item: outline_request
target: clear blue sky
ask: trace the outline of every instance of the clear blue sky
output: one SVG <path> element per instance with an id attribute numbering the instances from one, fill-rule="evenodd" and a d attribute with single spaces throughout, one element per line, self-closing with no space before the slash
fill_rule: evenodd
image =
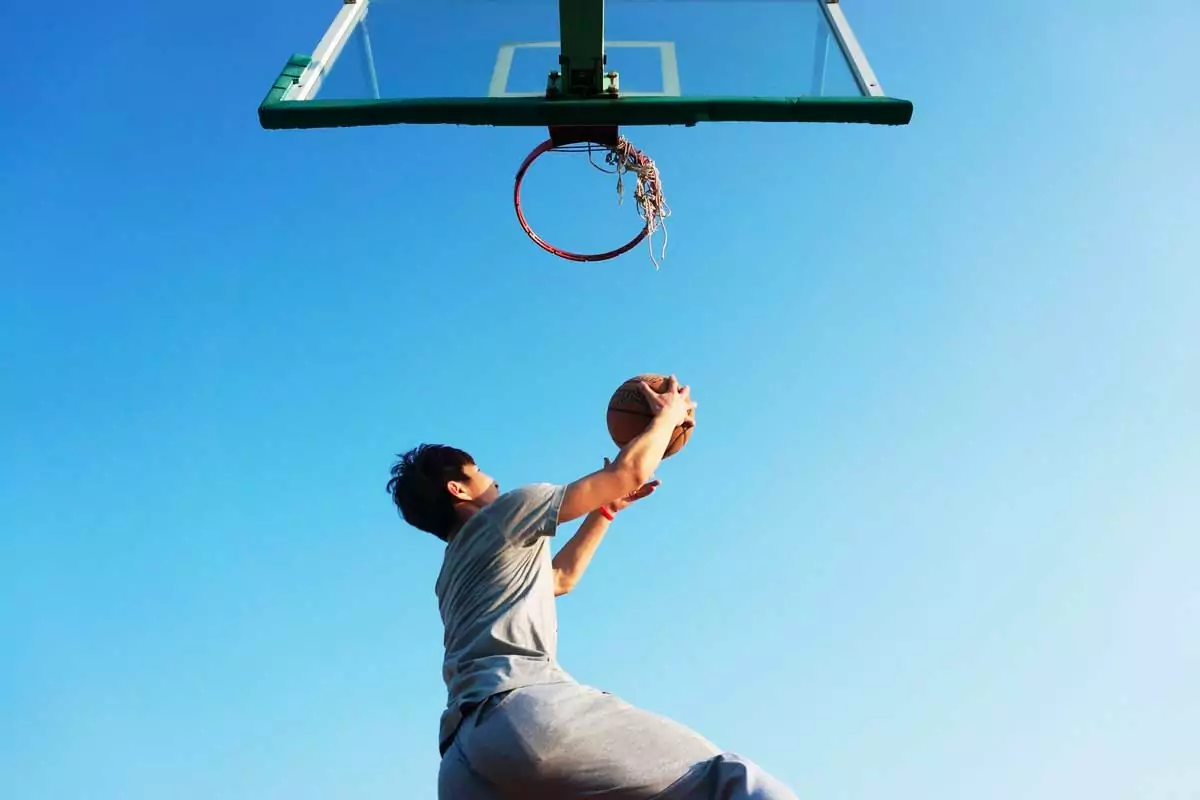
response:
<path id="1" fill-rule="evenodd" d="M 260 131 L 254 109 L 288 53 L 309 49 L 338 5 L 331 0 L 219 6 L 67 1 L 44 13 L 0 11 L 11 36 L 0 135 L 0 790 L 5 800 L 366 800 L 434 798 L 441 632 L 433 593 L 440 543 L 401 525 L 383 490 L 391 454 L 426 439 L 468 447 L 503 483 L 571 480 L 610 453 L 602 413 L 612 387 L 639 370 L 675 371 L 695 387 L 700 427 L 685 452 L 662 467 L 663 491 L 620 519 L 576 593 L 560 601 L 561 661 L 580 678 L 692 725 L 724 747 L 750 755 L 813 800 L 1182 799 L 1200 794 L 1200 362 L 1199 117 L 1190 88 L 1200 11 L 1182 2 L 1151 8 L 1125 2 L 845 3 L 887 89 L 918 104 L 910 128 L 723 126 L 630 132 L 661 166 L 673 211 L 667 259 L 656 273 L 643 249 L 609 265 L 569 265 L 539 251 L 520 234 L 509 203 L 513 171 L 540 132 L 439 128 L 284 133 Z M 560 161 L 530 178 L 545 234 L 579 246 L 608 244 L 636 224 L 632 208 L 614 209 L 612 184 L 579 162 Z"/>

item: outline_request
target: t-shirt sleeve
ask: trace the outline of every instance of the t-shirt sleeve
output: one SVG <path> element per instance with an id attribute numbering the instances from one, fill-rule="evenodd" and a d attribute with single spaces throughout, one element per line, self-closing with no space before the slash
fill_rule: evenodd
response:
<path id="1" fill-rule="evenodd" d="M 499 497 L 487 511 L 494 524 L 509 543 L 520 546 L 528 544 L 543 536 L 552 536 L 556 533 L 559 513 L 566 486 L 544 483 L 522 486 Z"/>

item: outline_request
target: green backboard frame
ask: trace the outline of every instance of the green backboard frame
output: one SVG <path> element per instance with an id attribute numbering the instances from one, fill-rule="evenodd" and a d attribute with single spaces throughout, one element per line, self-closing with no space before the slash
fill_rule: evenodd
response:
<path id="1" fill-rule="evenodd" d="M 838 0 L 817 0 L 831 31 L 849 64 L 862 96 L 844 97 L 802 96 L 770 97 L 724 96 L 621 96 L 617 73 L 606 72 L 604 29 L 605 0 L 558 0 L 560 46 L 559 71 L 549 76 L 545 96 L 322 99 L 316 96 L 325 77 L 370 6 L 370 0 L 344 0 L 340 12 L 312 55 L 293 54 L 259 107 L 260 124 L 267 129 L 303 129 L 412 124 L 446 124 L 485 126 L 576 127 L 696 125 L 701 122 L 826 123 L 832 122 L 895 125 L 908 125 L 913 113 L 912 102 L 885 95 L 847 21 Z"/>

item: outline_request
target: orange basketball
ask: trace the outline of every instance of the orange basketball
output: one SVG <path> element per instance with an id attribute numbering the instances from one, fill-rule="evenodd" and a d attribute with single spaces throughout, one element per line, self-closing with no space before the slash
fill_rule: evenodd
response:
<path id="1" fill-rule="evenodd" d="M 661 393 L 666 391 L 668 376 L 650 373 L 637 376 L 626 381 L 619 386 L 610 399 L 607 411 L 607 425 L 610 436 L 618 448 L 623 446 L 647 429 L 654 416 L 638 382 L 643 380 L 655 391 Z M 663 458 L 669 457 L 680 451 L 690 438 L 694 425 L 694 412 L 690 412 L 688 420 L 675 428 Z"/>

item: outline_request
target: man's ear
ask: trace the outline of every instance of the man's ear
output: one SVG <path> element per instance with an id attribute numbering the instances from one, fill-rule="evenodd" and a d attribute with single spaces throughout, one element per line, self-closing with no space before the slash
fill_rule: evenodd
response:
<path id="1" fill-rule="evenodd" d="M 446 485 L 447 490 L 455 500 L 471 500 L 468 487 L 464 483 L 457 481 L 448 481 Z"/>

